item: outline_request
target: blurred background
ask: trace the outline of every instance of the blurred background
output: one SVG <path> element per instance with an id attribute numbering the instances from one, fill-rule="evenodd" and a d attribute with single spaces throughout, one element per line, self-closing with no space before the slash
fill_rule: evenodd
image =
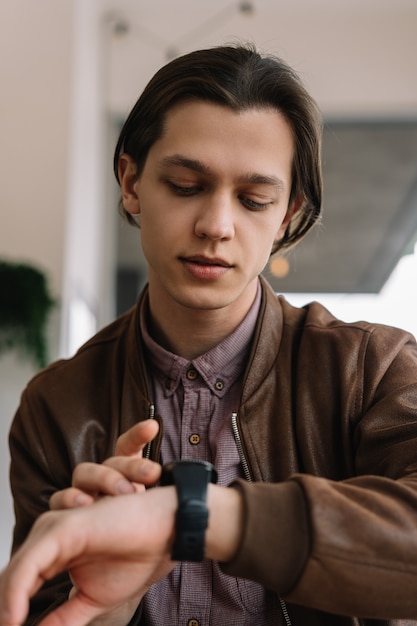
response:
<path id="1" fill-rule="evenodd" d="M 132 304 L 147 275 L 137 230 L 122 222 L 117 213 L 118 191 L 112 175 L 112 151 L 122 122 L 148 80 L 159 67 L 173 57 L 193 49 L 241 40 L 255 42 L 261 50 L 272 52 L 288 61 L 299 73 L 322 110 L 325 121 L 323 162 L 325 190 L 323 222 L 286 259 L 274 259 L 265 272 L 275 289 L 297 305 L 317 298 L 344 320 L 367 319 L 403 327 L 417 335 L 416 255 L 417 223 L 417 4 L 416 0 L 255 0 L 251 2 L 180 0 L 0 0 L 0 138 L 0 264 L 33 267 L 46 279 L 47 296 L 55 301 L 44 329 L 47 351 L 46 362 L 71 355 L 82 342 Z M 13 518 L 9 489 L 7 434 L 24 385 L 39 370 L 40 363 L 6 346 L 0 353 L 0 568 L 8 559 Z M 1 286 L 0 320 L 13 299 L 13 288 Z"/>

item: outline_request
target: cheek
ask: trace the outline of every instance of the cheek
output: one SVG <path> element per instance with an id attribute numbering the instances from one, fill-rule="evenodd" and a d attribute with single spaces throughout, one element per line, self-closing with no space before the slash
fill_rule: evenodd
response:
<path id="1" fill-rule="evenodd" d="M 281 220 L 272 220 L 263 226 L 257 235 L 252 237 L 253 245 L 252 252 L 258 263 L 262 271 L 269 261 L 273 246 L 275 242 L 279 237 L 280 235 L 278 234 L 280 230 Z"/>
<path id="2" fill-rule="evenodd" d="M 242 250 L 247 263 L 249 264 L 258 271 L 262 271 L 262 270 L 268 262 L 275 237 L 272 225 L 256 228 L 252 224 L 246 228 L 244 234 L 242 232 Z"/>

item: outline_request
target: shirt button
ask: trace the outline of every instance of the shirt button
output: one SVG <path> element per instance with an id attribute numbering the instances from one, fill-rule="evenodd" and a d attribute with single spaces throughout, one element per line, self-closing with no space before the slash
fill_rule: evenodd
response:
<path id="1" fill-rule="evenodd" d="M 198 375 L 197 371 L 196 370 L 191 368 L 191 369 L 188 370 L 186 374 L 187 379 L 192 381 L 196 379 Z"/>
<path id="2" fill-rule="evenodd" d="M 200 435 L 198 434 L 191 434 L 189 438 L 189 442 L 193 445 L 196 445 L 200 443 L 201 439 Z"/>
<path id="3" fill-rule="evenodd" d="M 199 626 L 199 621 L 196 619 L 191 619 L 187 621 L 187 626 Z"/>
<path id="4" fill-rule="evenodd" d="M 221 391 L 223 390 L 224 386 L 224 382 L 220 379 L 216 379 L 215 384 L 215 386 L 216 390 Z"/>

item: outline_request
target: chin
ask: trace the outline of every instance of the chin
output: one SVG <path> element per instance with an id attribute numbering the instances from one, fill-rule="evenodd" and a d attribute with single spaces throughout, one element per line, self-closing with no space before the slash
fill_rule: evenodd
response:
<path id="1" fill-rule="evenodd" d="M 225 293 L 220 293 L 218 288 L 214 289 L 210 294 L 210 290 L 200 290 L 194 287 L 189 293 L 177 294 L 174 297 L 177 303 L 189 309 L 205 311 L 216 310 L 227 307 L 233 303 L 238 297 L 233 297 L 233 293 L 229 290 Z"/>
<path id="2" fill-rule="evenodd" d="M 232 303 L 219 298 L 215 299 L 209 298 L 198 298 L 192 299 L 190 298 L 180 302 L 186 308 L 198 311 L 206 311 L 223 309 Z"/>

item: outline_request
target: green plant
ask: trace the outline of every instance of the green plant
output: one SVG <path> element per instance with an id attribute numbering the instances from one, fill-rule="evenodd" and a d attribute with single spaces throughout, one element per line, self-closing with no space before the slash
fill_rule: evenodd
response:
<path id="1" fill-rule="evenodd" d="M 49 292 L 47 281 L 45 274 L 35 267 L 25 264 L 0 261 L 0 353 L 11 349 L 15 349 L 32 360 L 37 367 L 42 368 L 47 364 L 47 348 L 46 327 L 47 319 L 54 302 Z"/>

